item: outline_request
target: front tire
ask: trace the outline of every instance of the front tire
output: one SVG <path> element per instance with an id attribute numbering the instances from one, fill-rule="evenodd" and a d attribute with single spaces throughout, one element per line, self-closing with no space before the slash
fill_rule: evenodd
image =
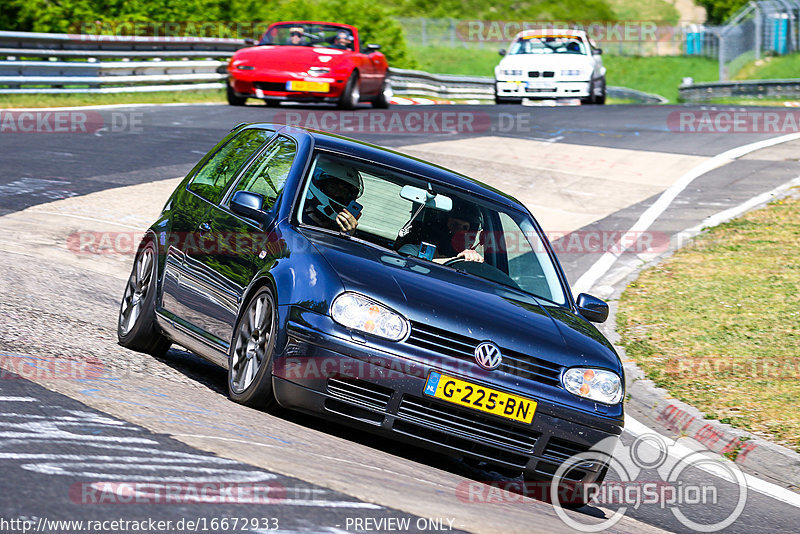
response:
<path id="1" fill-rule="evenodd" d="M 226 84 L 226 94 L 227 100 L 229 105 L 236 106 L 244 106 L 246 102 L 247 98 L 243 97 L 237 96 L 230 84 Z"/>
<path id="2" fill-rule="evenodd" d="M 273 410 L 277 406 L 272 387 L 273 354 L 275 345 L 277 325 L 277 310 L 271 290 L 267 287 L 263 287 L 254 294 L 243 308 L 235 327 L 229 351 L 228 370 L 228 388 L 230 399 L 248 406 Z"/>
<path id="3" fill-rule="evenodd" d="M 159 357 L 165 355 L 172 342 L 162 334 L 156 323 L 155 312 L 155 306 L 157 287 L 157 256 L 155 244 L 148 240 L 140 248 L 134 261 L 134 265 L 126 286 L 120 308 L 118 323 L 118 343 L 122 346 L 129 349 Z"/>
<path id="4" fill-rule="evenodd" d="M 352 109 L 356 108 L 360 100 L 359 76 L 357 72 L 353 72 L 349 78 L 347 83 L 342 93 L 338 102 L 338 107 L 341 109 Z"/>
<path id="5" fill-rule="evenodd" d="M 373 100 L 372 104 L 373 108 L 380 109 L 388 109 L 390 105 L 391 99 L 393 95 L 390 79 L 384 79 L 379 92 L 378 96 Z"/>

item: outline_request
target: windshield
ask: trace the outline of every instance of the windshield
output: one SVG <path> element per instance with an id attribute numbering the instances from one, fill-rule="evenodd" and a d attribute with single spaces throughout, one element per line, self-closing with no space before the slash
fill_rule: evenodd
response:
<path id="1" fill-rule="evenodd" d="M 396 252 L 401 255 L 449 266 L 460 271 L 563 305 L 567 302 L 555 267 L 530 215 L 493 203 L 408 174 L 325 152 L 317 152 L 307 178 L 296 218 L 304 224 L 338 232 Z"/>
<path id="2" fill-rule="evenodd" d="M 345 27 L 333 25 L 289 23 L 270 27 L 264 35 L 259 44 L 264 45 L 308 46 L 333 48 L 345 50 L 353 50 L 354 37 L 351 31 Z"/>
<path id="3" fill-rule="evenodd" d="M 572 36 L 551 35 L 549 36 L 529 36 L 519 38 L 513 42 L 509 51 L 509 55 L 526 54 L 586 54 L 584 42 L 579 38 Z"/>

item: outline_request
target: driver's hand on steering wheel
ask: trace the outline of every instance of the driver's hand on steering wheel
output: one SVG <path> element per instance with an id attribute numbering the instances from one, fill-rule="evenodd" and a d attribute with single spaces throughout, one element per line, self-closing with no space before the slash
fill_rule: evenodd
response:
<path id="1" fill-rule="evenodd" d="M 455 259 L 462 259 L 466 261 L 470 261 L 482 263 L 484 259 L 482 255 L 476 251 L 472 249 L 466 249 L 458 254 Z"/>

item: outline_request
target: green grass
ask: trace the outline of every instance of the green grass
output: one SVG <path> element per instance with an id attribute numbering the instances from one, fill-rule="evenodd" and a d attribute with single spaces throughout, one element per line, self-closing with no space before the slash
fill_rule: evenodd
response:
<path id="1" fill-rule="evenodd" d="M 752 61 L 745 65 L 736 75 L 733 79 L 742 80 L 765 79 L 781 79 L 800 78 L 800 54 L 793 54 L 782 56 L 770 56 L 757 60 Z"/>
<path id="2" fill-rule="evenodd" d="M 671 3 L 664 0 L 639 0 L 635 2 L 628 0 L 607 0 L 617 19 L 621 21 L 660 21 L 672 25 L 677 24 L 680 18 L 679 12 Z"/>
<path id="3" fill-rule="evenodd" d="M 0 108 L 56 107 L 85 106 L 120 104 L 157 103 L 189 103 L 226 102 L 225 91 L 221 90 L 184 91 L 140 93 L 100 94 L 40 94 L 0 95 Z"/>
<path id="4" fill-rule="evenodd" d="M 800 411 L 796 408 L 800 393 L 800 360 L 797 349 L 800 344 L 800 272 L 794 245 L 800 241 L 800 198 L 796 195 L 714 228 L 658 266 L 645 271 L 625 291 L 620 300 L 617 325 L 628 356 L 640 365 L 648 377 L 674 397 L 693 405 L 711 417 L 770 438 L 800 451 Z"/>
<path id="5" fill-rule="evenodd" d="M 646 92 L 658 94 L 666 98 L 671 102 L 677 102 L 678 96 L 678 89 L 683 77 L 692 77 L 695 82 L 714 81 L 718 79 L 718 67 L 716 62 L 707 58 L 692 56 L 659 56 L 639 57 L 604 55 L 604 64 L 607 69 L 607 85 L 621 86 Z"/>
<path id="6" fill-rule="evenodd" d="M 475 48 L 425 47 L 410 47 L 410 50 L 420 65 L 420 70 L 440 74 L 457 74 L 479 76 L 493 76 L 495 67 L 501 58 L 497 51 L 505 45 L 488 43 L 484 49 Z"/>

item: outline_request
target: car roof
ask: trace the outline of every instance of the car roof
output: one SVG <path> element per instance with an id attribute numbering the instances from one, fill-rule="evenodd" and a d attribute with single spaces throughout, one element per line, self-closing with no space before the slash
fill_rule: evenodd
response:
<path id="1" fill-rule="evenodd" d="M 526 208 L 515 198 L 486 184 L 457 172 L 423 160 L 383 147 L 343 136 L 322 131 L 278 124 L 254 123 L 246 126 L 273 128 L 280 132 L 295 136 L 300 135 L 310 136 L 314 140 L 315 148 L 320 148 L 371 161 L 421 176 L 433 182 L 463 190 L 483 197 L 487 199 L 527 213 Z"/>
<path id="2" fill-rule="evenodd" d="M 515 37 L 515 39 L 524 38 L 529 38 L 542 36 L 547 37 L 586 37 L 586 32 L 582 30 L 563 28 L 565 29 L 555 29 L 551 28 L 549 29 L 535 29 L 520 31 Z"/>

